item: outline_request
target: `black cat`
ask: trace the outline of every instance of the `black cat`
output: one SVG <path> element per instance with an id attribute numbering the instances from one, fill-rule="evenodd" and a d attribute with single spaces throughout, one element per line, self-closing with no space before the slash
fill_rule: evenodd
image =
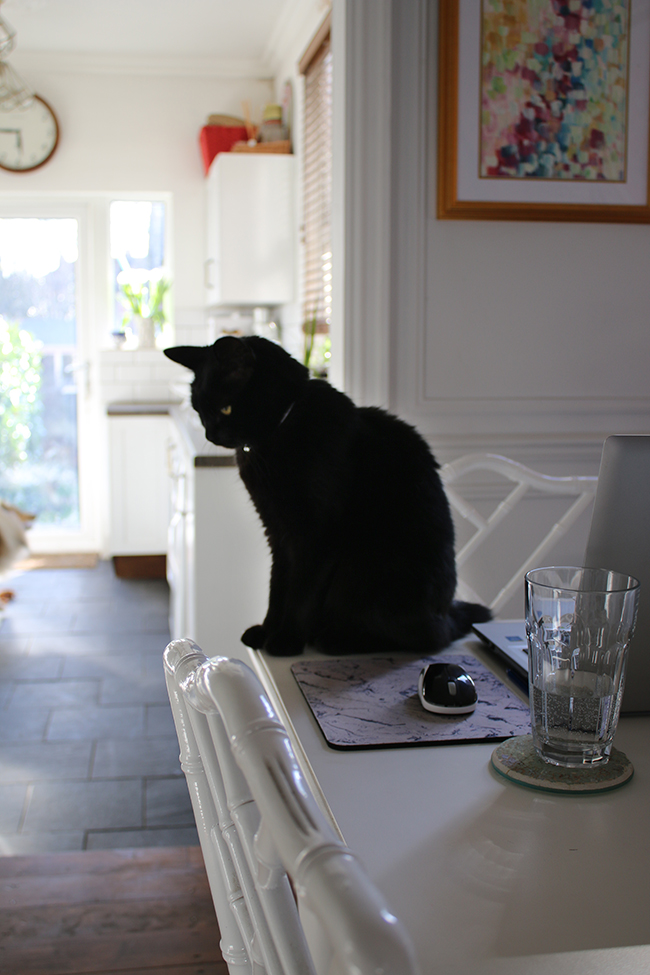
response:
<path id="1" fill-rule="evenodd" d="M 471 623 L 490 619 L 490 611 L 482 605 L 452 601 L 456 585 L 453 523 L 436 462 L 425 440 L 409 425 L 379 408 L 360 408 L 325 381 L 309 378 L 308 370 L 277 345 L 258 337 L 225 337 L 206 347 L 183 346 L 164 350 L 167 357 L 195 371 L 191 397 L 209 441 L 236 450 L 238 469 L 266 530 L 272 556 L 268 612 L 263 624 L 250 627 L 241 638 L 247 646 L 277 655 L 298 655 L 307 644 L 334 655 L 383 651 L 431 654 L 468 632 Z"/>

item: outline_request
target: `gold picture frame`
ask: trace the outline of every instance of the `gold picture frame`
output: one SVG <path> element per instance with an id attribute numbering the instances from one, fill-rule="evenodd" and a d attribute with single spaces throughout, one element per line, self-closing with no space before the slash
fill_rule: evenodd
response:
<path id="1" fill-rule="evenodd" d="M 629 15 L 626 53 L 629 64 L 625 104 L 625 117 L 618 120 L 625 139 L 625 178 L 616 180 L 587 180 L 582 178 L 548 179 L 498 175 L 497 179 L 485 179 L 480 172 L 481 69 L 484 39 L 481 21 L 483 5 L 475 0 L 439 0 L 438 77 L 438 159 L 437 218 L 442 219 L 480 219 L 534 221 L 567 221 L 633 223 L 650 223 L 650 45 L 648 41 L 648 25 L 650 0 L 634 0 L 634 19 Z"/>

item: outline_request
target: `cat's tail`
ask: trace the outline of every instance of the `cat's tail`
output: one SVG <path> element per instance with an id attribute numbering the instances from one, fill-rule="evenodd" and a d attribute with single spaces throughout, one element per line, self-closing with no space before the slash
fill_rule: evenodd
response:
<path id="1" fill-rule="evenodd" d="M 482 604 L 459 601 L 454 601 L 451 606 L 449 612 L 449 616 L 452 628 L 451 641 L 457 640 L 464 636 L 470 631 L 473 624 L 478 623 L 486 622 L 492 619 L 492 613 L 490 609 Z"/>

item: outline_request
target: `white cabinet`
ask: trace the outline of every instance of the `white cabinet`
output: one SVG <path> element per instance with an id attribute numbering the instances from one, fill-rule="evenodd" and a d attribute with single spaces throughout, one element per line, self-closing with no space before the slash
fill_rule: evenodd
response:
<path id="1" fill-rule="evenodd" d="M 205 270 L 206 300 L 208 305 L 250 305 L 271 306 L 292 302 L 295 297 L 295 241 L 297 230 L 294 217 L 295 171 L 295 157 L 291 155 L 252 153 L 220 153 L 214 159 L 207 178 L 207 258 Z"/>
<path id="2" fill-rule="evenodd" d="M 167 455 L 170 427 L 169 415 L 113 414 L 109 406 L 110 541 L 110 555 L 136 555 L 165 554 L 167 546 L 167 532 L 169 521 L 169 482 L 167 474 Z"/>
<path id="3" fill-rule="evenodd" d="M 172 482 L 172 508 L 167 551 L 167 576 L 170 587 L 170 631 L 173 639 L 189 637 L 199 644 L 207 655 L 235 655 L 241 647 L 240 636 L 248 626 L 262 622 L 265 616 L 270 568 L 270 555 L 261 524 L 235 465 L 233 454 L 207 443 L 196 427 L 188 429 L 192 414 L 171 424 L 170 471 Z M 178 417 L 185 411 L 172 409 L 172 416 Z"/>

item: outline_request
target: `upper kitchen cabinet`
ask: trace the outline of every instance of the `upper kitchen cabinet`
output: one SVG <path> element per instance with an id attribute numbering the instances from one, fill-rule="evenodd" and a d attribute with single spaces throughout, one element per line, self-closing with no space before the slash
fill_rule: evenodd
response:
<path id="1" fill-rule="evenodd" d="M 294 155 L 224 152 L 215 157 L 207 178 L 208 226 L 205 276 L 207 305 L 234 305 L 273 306 L 292 302 L 295 297 L 295 279 L 296 224 L 294 219 L 295 195 L 295 159 Z"/>

